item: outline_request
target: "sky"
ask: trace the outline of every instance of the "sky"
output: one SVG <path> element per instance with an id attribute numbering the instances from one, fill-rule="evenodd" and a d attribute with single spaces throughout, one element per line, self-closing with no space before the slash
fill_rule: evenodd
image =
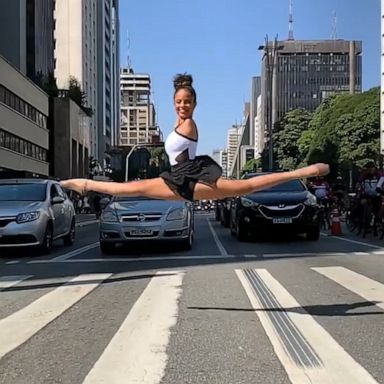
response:
<path id="1" fill-rule="evenodd" d="M 120 50 L 121 66 L 127 66 L 127 58 L 129 54 L 131 65 L 135 73 L 147 73 L 151 76 L 153 101 L 157 112 L 157 121 L 165 138 L 173 129 L 176 119 L 173 107 L 173 77 L 178 73 L 192 73 L 197 94 L 197 106 L 194 115 L 199 131 L 199 142 L 198 153 L 211 155 L 213 150 L 226 147 L 227 130 L 234 124 L 241 123 L 243 118 L 244 103 L 251 99 L 251 78 L 261 74 L 261 53 L 257 48 L 264 43 L 267 34 L 271 41 L 276 35 L 280 41 L 288 38 L 288 0 L 120 0 Z M 336 11 L 337 27 L 337 38 L 349 40 L 363 40 L 363 91 L 380 84 L 380 0 L 293 0 L 294 36 L 296 40 L 330 39 L 332 34 L 333 15 Z"/>

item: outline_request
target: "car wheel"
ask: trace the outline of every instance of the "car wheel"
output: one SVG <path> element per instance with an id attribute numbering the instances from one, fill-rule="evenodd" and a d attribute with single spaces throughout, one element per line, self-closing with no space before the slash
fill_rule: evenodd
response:
<path id="1" fill-rule="evenodd" d="M 306 236 L 307 240 L 314 241 L 315 241 L 319 240 L 320 236 L 320 226 L 315 226 L 307 228 L 306 232 Z"/>
<path id="2" fill-rule="evenodd" d="M 50 223 L 48 223 L 46 228 L 42 244 L 40 246 L 40 251 L 44 254 L 48 254 L 51 252 L 53 241 L 53 231 L 52 224 Z"/>
<path id="3" fill-rule="evenodd" d="M 75 219 L 73 218 L 72 220 L 70 229 L 68 234 L 63 237 L 64 243 L 64 244 L 68 246 L 73 245 L 73 244 L 75 240 Z"/>
<path id="4" fill-rule="evenodd" d="M 102 253 L 105 254 L 112 254 L 115 250 L 115 244 L 113 243 L 105 242 L 101 241 L 100 244 L 100 248 Z"/>
<path id="5" fill-rule="evenodd" d="M 182 243 L 182 246 L 183 250 L 191 250 L 193 245 L 194 237 L 194 231 L 191 227 L 188 238 Z"/>
<path id="6" fill-rule="evenodd" d="M 240 224 L 239 220 L 237 220 L 236 225 L 236 237 L 238 241 L 243 242 L 241 241 L 246 241 L 247 237 L 247 233 L 243 225 Z"/>

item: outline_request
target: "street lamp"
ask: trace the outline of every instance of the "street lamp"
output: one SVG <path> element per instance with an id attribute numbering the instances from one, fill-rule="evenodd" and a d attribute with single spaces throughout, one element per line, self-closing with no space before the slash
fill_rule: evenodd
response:
<path id="1" fill-rule="evenodd" d="M 164 145 L 164 143 L 143 143 L 141 144 L 135 144 L 130 150 L 126 156 L 125 167 L 126 167 L 125 174 L 125 180 L 126 182 L 128 181 L 129 167 L 128 169 L 129 163 L 129 159 L 132 154 L 135 150 L 139 148 L 154 147 L 163 147 Z"/>

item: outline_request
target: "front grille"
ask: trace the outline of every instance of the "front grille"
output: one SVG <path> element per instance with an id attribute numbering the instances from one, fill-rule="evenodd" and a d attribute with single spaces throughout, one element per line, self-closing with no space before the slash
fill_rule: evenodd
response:
<path id="1" fill-rule="evenodd" d="M 16 220 L 16 217 L 0 217 L 0 228 L 3 228 L 10 223 Z"/>
<path id="2" fill-rule="evenodd" d="M 262 215 L 268 218 L 285 217 L 295 218 L 300 216 L 302 213 L 304 209 L 304 205 L 302 204 L 297 204 L 299 205 L 291 206 L 287 206 L 280 208 L 276 206 L 270 207 L 272 206 L 265 206 L 263 205 L 258 208 Z"/>
<path id="3" fill-rule="evenodd" d="M 1 237 L 0 238 L 0 244 L 4 245 L 9 244 L 14 244 L 12 245 L 21 244 L 25 244 L 36 243 L 37 239 L 32 235 L 5 235 Z"/>
<path id="4" fill-rule="evenodd" d="M 158 212 L 153 213 L 147 212 L 149 213 L 135 213 L 127 215 L 122 215 L 121 218 L 121 222 L 149 222 L 157 221 L 161 219 L 162 215 L 161 213 L 156 213 Z"/>

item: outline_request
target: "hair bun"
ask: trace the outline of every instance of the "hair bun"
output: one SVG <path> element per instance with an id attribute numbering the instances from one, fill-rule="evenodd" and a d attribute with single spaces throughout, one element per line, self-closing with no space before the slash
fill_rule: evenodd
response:
<path id="1" fill-rule="evenodd" d="M 185 74 L 177 74 L 174 78 L 173 82 L 175 90 L 176 89 L 186 86 L 192 86 L 193 80 L 192 76 L 188 74 L 184 73 Z"/>

